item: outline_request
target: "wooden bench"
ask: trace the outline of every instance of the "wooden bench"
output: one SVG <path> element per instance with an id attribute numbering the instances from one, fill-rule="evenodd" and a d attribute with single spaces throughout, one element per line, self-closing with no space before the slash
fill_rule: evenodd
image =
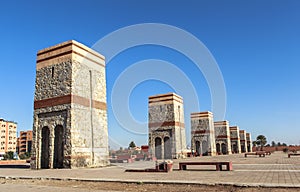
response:
<path id="1" fill-rule="evenodd" d="M 216 171 L 222 171 L 223 169 L 222 170 L 222 165 L 226 165 L 226 170 L 228 171 L 232 171 L 232 163 L 231 161 L 229 162 L 179 162 L 179 170 L 187 170 L 187 165 L 215 165 L 216 167 Z"/>
<path id="2" fill-rule="evenodd" d="M 259 155 L 259 157 L 265 157 L 266 153 L 265 151 L 258 151 L 256 152 L 249 152 L 244 154 L 245 158 L 246 157 L 249 155 Z"/>
<path id="3" fill-rule="evenodd" d="M 289 153 L 288 156 L 289 159 L 291 156 L 300 156 L 300 153 Z"/>

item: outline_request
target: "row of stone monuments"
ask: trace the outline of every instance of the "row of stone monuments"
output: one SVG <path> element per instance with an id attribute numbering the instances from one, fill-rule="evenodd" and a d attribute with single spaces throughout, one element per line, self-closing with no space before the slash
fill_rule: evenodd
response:
<path id="1" fill-rule="evenodd" d="M 183 99 L 178 95 L 174 93 L 169 93 L 167 94 L 157 95 L 149 97 L 149 119 L 148 123 L 149 131 L 149 146 L 153 155 L 159 159 L 165 159 L 180 158 L 186 151 L 186 142 L 184 118 Z M 248 152 L 252 151 L 251 135 L 244 130 L 240 130 L 238 126 L 234 126 L 230 127 L 228 121 L 220 121 L 214 122 L 213 117 L 213 113 L 209 112 L 198 112 L 196 113 L 191 113 L 191 151 L 197 155 L 207 155 L 212 156 L 216 155 Z"/>
<path id="2" fill-rule="evenodd" d="M 78 42 L 71 40 L 42 50 L 37 53 L 33 127 L 33 138 L 31 164 L 32 169 L 91 167 L 105 166 L 109 164 L 108 151 L 108 134 L 106 97 L 105 58 L 97 52 Z M 167 159 L 178 158 L 186 148 L 183 102 L 182 98 L 172 92 L 171 94 L 158 95 L 149 97 L 149 146 L 153 154 L 159 159 Z M 250 135 L 246 138 L 245 132 L 239 131 L 237 127 L 231 127 L 229 135 L 228 122 L 213 122 L 212 113 L 193 113 L 191 117 L 192 123 L 192 148 L 199 154 L 215 155 L 215 152 L 228 154 L 232 151 L 237 152 L 251 150 Z M 250 143 L 246 147 L 246 140 Z"/>

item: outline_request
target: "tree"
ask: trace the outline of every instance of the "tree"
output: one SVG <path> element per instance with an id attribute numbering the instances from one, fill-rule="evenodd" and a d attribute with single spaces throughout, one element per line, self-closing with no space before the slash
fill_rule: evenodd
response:
<path id="1" fill-rule="evenodd" d="M 279 142 L 278 141 L 277 146 L 281 146 L 281 143 Z"/>
<path id="2" fill-rule="evenodd" d="M 133 148 L 136 147 L 136 143 L 135 145 L 134 141 L 131 141 L 129 145 L 129 148 Z"/>
<path id="3" fill-rule="evenodd" d="M 5 153 L 4 158 L 7 160 L 12 160 L 14 157 L 14 152 L 13 151 L 9 151 Z"/>
<path id="4" fill-rule="evenodd" d="M 258 135 L 256 139 L 257 146 L 258 144 L 260 146 L 260 150 L 264 149 L 263 148 L 263 145 L 264 147 L 267 142 L 267 140 L 265 136 L 263 135 Z"/>
<path id="5" fill-rule="evenodd" d="M 272 141 L 271 144 L 272 147 L 275 147 L 276 145 L 275 141 Z"/>

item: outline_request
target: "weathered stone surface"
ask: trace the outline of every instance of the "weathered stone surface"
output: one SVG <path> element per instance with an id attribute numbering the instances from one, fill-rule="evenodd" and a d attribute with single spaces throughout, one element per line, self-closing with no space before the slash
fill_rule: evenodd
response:
<path id="1" fill-rule="evenodd" d="M 197 113 L 192 113 L 191 116 L 191 147 L 197 154 L 202 155 L 207 155 L 212 156 L 216 155 L 215 132 L 214 134 L 214 131 L 213 114 L 210 112 L 201 112 Z"/>
<path id="2" fill-rule="evenodd" d="M 33 145 L 32 154 L 31 168 L 35 169 L 44 168 L 61 168 L 90 167 L 103 166 L 108 165 L 108 142 L 106 98 L 105 62 L 103 56 L 83 45 L 74 41 L 70 41 L 39 51 L 37 60 L 36 85 L 34 103 Z"/>
<path id="3" fill-rule="evenodd" d="M 159 159 L 166 159 L 177 158 L 181 157 L 182 153 L 186 148 L 186 140 L 184 122 L 184 117 L 183 102 L 182 98 L 174 93 L 169 93 L 167 94 L 151 96 L 149 98 L 148 118 L 149 134 L 149 145 L 151 153 Z"/>
<path id="4" fill-rule="evenodd" d="M 231 143 L 232 153 L 241 153 L 240 137 L 239 132 L 239 127 L 237 126 L 234 126 L 230 127 L 230 135 Z"/>
<path id="5" fill-rule="evenodd" d="M 231 146 L 230 135 L 229 126 L 229 122 L 227 121 L 217 121 L 219 122 L 214 122 L 215 135 L 216 143 L 216 150 L 218 154 L 230 154 L 232 153 Z"/>

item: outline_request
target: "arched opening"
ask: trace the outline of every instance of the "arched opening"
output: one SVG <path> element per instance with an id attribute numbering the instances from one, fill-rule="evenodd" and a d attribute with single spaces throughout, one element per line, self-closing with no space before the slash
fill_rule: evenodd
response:
<path id="1" fill-rule="evenodd" d="M 203 156 L 207 156 L 208 154 L 208 145 L 207 141 L 202 141 L 202 154 Z"/>
<path id="2" fill-rule="evenodd" d="M 162 159 L 162 149 L 161 142 L 161 138 L 157 137 L 156 139 L 155 137 L 155 157 L 158 159 Z"/>
<path id="3" fill-rule="evenodd" d="M 238 151 L 237 150 L 237 146 L 238 145 L 234 144 L 232 146 L 232 151 L 233 153 L 237 153 Z"/>
<path id="4" fill-rule="evenodd" d="M 219 143 L 216 144 L 216 148 L 217 154 L 219 154 L 220 156 L 221 152 L 221 147 Z"/>
<path id="5" fill-rule="evenodd" d="M 243 145 L 245 144 L 241 145 L 241 152 L 244 152 L 242 153 L 246 152 L 245 149 L 245 145 Z"/>
<path id="6" fill-rule="evenodd" d="M 50 131 L 48 127 L 47 126 L 42 128 L 42 132 L 41 147 L 41 168 L 44 169 L 48 169 L 50 168 L 49 165 L 50 151 L 49 153 L 50 137 Z"/>
<path id="7" fill-rule="evenodd" d="M 171 145 L 171 141 L 169 137 L 165 137 L 164 140 L 164 159 L 172 159 L 172 152 Z"/>
<path id="8" fill-rule="evenodd" d="M 222 154 L 227 154 L 228 152 L 227 151 L 227 147 L 225 143 L 222 143 L 221 146 Z"/>
<path id="9" fill-rule="evenodd" d="M 247 148 L 248 150 L 246 151 L 251 152 L 251 149 L 249 144 L 248 143 Z"/>
<path id="10" fill-rule="evenodd" d="M 199 156 L 200 154 L 200 142 L 198 141 L 197 140 L 195 144 L 196 146 L 196 156 Z"/>
<path id="11" fill-rule="evenodd" d="M 59 125 L 55 127 L 55 131 L 54 146 L 54 153 L 53 164 L 53 168 L 63 168 L 64 152 L 63 132 L 63 127 L 60 125 Z"/>

